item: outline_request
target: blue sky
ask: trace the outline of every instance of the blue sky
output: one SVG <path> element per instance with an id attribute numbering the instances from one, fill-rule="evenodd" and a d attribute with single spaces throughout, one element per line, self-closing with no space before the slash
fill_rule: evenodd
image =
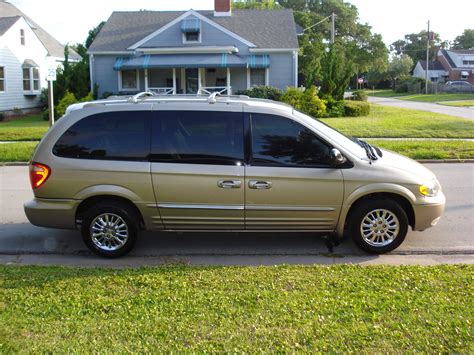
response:
<path id="1" fill-rule="evenodd" d="M 417 32 L 425 28 L 427 20 L 431 20 L 432 29 L 440 34 L 444 40 L 452 40 L 466 28 L 474 28 L 474 0 L 348 0 L 358 7 L 361 21 L 370 24 L 376 33 L 381 33 L 387 45 L 400 38 L 406 33 Z M 85 41 L 88 31 L 102 20 L 106 20 L 110 15 L 112 11 L 137 10 L 143 9 L 152 10 L 164 10 L 213 9 L 214 0 L 85 0 L 78 1 L 63 0 L 7 0 L 14 4 L 31 17 L 44 28 L 63 43 L 73 43 Z"/>

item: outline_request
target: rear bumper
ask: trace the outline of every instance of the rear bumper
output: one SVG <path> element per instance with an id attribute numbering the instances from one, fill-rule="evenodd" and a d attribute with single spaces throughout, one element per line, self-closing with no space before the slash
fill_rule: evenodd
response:
<path id="1" fill-rule="evenodd" d="M 29 201 L 24 204 L 24 211 L 29 221 L 35 226 L 64 229 L 76 229 L 76 224 L 75 219 L 76 209 L 80 201 L 75 200 L 55 199 L 40 199 L 36 198 Z"/>
<path id="2" fill-rule="evenodd" d="M 436 225 L 444 212 L 446 200 L 444 194 L 440 193 L 436 198 L 431 198 L 431 203 L 427 204 L 414 205 L 415 223 L 413 230 L 417 231 L 421 231 Z"/>

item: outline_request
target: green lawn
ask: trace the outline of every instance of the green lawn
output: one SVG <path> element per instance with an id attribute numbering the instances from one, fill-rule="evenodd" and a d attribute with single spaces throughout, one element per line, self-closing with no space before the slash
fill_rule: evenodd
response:
<path id="1" fill-rule="evenodd" d="M 428 95 L 422 94 L 412 95 L 401 97 L 400 99 L 404 100 L 424 102 L 438 102 L 445 101 L 468 100 L 474 100 L 474 94 L 462 93 L 454 93 L 452 94 L 432 94 Z"/>
<path id="2" fill-rule="evenodd" d="M 20 143 L 14 143 L 0 144 L 0 162 L 25 162 L 29 161 L 38 142 L 22 142 Z"/>
<path id="3" fill-rule="evenodd" d="M 163 352 L 318 352 L 416 352 L 437 353 L 459 352 L 468 353 L 474 351 L 472 328 L 474 320 L 474 265 L 424 267 L 418 266 L 364 266 L 339 265 L 331 266 L 209 267 L 169 266 L 165 267 L 117 270 L 94 268 L 88 269 L 45 267 L 0 266 L 0 353 L 28 352 L 32 353 Z"/>
<path id="4" fill-rule="evenodd" d="M 401 154 L 414 159 L 474 159 L 474 141 L 457 141 L 453 140 L 447 141 L 398 141 L 375 139 L 369 139 L 368 141 L 372 144 Z"/>
<path id="5" fill-rule="evenodd" d="M 443 105 L 447 106 L 464 107 L 474 107 L 474 100 L 466 100 L 464 101 L 441 102 L 439 102 L 437 103 Z"/>
<path id="6" fill-rule="evenodd" d="M 379 97 L 392 98 L 410 95 L 409 93 L 398 93 L 390 89 L 386 89 L 388 90 L 366 90 L 368 96 Z"/>
<path id="7" fill-rule="evenodd" d="M 355 117 L 331 118 L 323 119 L 324 122 L 350 136 L 380 138 L 380 137 L 439 138 L 474 138 L 474 126 L 472 122 L 468 120 L 429 112 L 399 108 L 376 105 L 372 105 L 370 115 L 366 117 Z"/>
<path id="8" fill-rule="evenodd" d="M 40 140 L 49 128 L 47 121 L 43 120 L 42 115 L 31 115 L 20 119 L 16 119 L 12 121 L 0 122 L 0 141 L 23 140 Z"/>

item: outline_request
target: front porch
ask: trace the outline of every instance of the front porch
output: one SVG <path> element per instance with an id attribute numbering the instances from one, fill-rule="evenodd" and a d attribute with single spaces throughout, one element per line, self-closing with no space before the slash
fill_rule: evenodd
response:
<path id="1" fill-rule="evenodd" d="M 164 95 L 181 94 L 201 94 L 206 95 L 214 92 L 218 92 L 223 95 L 232 95 L 231 76 L 231 68 L 154 68 L 144 69 L 144 79 L 145 91 L 150 91 L 155 93 Z"/>

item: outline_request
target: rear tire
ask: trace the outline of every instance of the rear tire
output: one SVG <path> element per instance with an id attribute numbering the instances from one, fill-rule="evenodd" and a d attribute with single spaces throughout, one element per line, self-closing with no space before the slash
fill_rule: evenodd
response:
<path id="1" fill-rule="evenodd" d="M 380 199 L 374 200 L 367 200 L 358 205 L 356 209 L 351 215 L 349 223 L 349 228 L 352 238 L 357 246 L 368 253 L 377 254 L 387 253 L 397 248 L 404 240 L 408 231 L 408 218 L 405 212 L 401 206 L 393 200 Z"/>
<path id="2" fill-rule="evenodd" d="M 87 247 L 94 253 L 100 256 L 110 258 L 114 258 L 122 256 L 130 252 L 134 246 L 138 237 L 139 229 L 139 225 L 138 218 L 132 209 L 125 205 L 119 204 L 113 205 L 109 203 L 103 203 L 93 207 L 86 212 L 83 218 L 81 230 L 83 240 Z"/>

